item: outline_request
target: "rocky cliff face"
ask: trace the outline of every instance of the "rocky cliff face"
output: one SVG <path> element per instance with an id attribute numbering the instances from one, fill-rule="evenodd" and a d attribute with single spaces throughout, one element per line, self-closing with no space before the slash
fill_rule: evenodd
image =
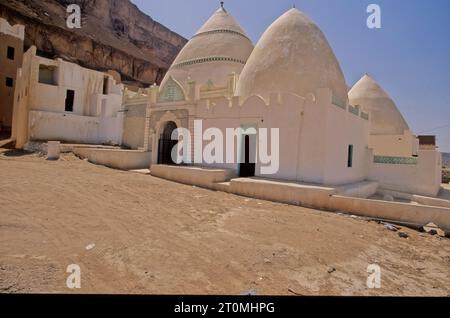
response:
<path id="1" fill-rule="evenodd" d="M 0 16 L 8 20 L 10 24 L 22 24 L 26 26 L 25 49 L 35 44 L 39 54 L 52 58 L 59 57 L 86 67 L 103 71 L 114 70 L 120 73 L 124 82 L 145 86 L 155 83 L 159 83 L 179 51 L 186 44 L 186 39 L 168 29 L 140 11 L 137 7 L 128 0 L 0 0 Z M 74 3 L 80 5 L 82 13 L 82 29 L 69 29 L 66 25 L 66 6 Z"/>

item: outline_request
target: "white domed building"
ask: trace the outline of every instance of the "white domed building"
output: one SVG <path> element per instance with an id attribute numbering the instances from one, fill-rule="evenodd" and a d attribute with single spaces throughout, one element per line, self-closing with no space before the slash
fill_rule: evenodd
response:
<path id="1" fill-rule="evenodd" d="M 374 155 L 387 156 L 394 156 L 407 157 L 413 155 L 417 155 L 419 145 L 418 140 L 413 134 L 404 118 L 393 101 L 385 91 L 370 76 L 366 74 L 355 84 L 349 92 L 349 100 L 352 105 L 358 105 L 371 115 L 369 137 L 369 148 L 373 149 Z"/>
<path id="2" fill-rule="evenodd" d="M 154 86 L 149 90 L 147 117 L 144 148 L 152 153 L 152 174 L 181 182 L 219 189 L 226 187 L 230 178 L 255 176 L 266 179 L 333 187 L 361 184 L 380 185 L 389 190 L 434 195 L 439 191 L 440 180 L 435 172 L 439 166 L 439 153 L 434 150 L 425 155 L 418 149 L 416 140 L 391 98 L 368 76 L 363 77 L 349 92 L 342 70 L 325 36 L 316 24 L 297 9 L 291 9 L 270 25 L 254 48 L 245 32 L 227 10 L 221 6 L 182 49 L 160 86 Z M 178 141 L 171 138 L 175 128 L 185 128 L 194 142 L 185 144 L 181 154 L 183 166 L 173 168 L 172 148 Z M 259 142 L 262 138 L 268 140 L 267 149 L 261 149 Z M 240 193 L 251 195 L 252 190 Z M 205 158 L 204 153 L 209 152 L 209 158 Z M 267 134 L 260 133 L 265 127 Z M 230 146 L 234 153 L 229 154 Z"/>

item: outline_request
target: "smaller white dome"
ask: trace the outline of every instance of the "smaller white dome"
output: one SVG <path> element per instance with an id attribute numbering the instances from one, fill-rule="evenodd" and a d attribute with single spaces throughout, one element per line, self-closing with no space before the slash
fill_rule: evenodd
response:
<path id="1" fill-rule="evenodd" d="M 228 76 L 232 73 L 240 74 L 253 48 L 251 41 L 231 14 L 222 7 L 216 11 L 188 42 L 179 53 L 162 82 L 160 87 L 163 87 L 171 77 L 183 85 L 189 81 L 194 81 L 200 84 L 204 84 L 211 81 L 214 85 L 219 86 L 227 85 Z"/>
<path id="2" fill-rule="evenodd" d="M 399 135 L 403 134 L 405 130 L 409 130 L 408 125 L 392 99 L 381 87 L 376 81 L 366 74 L 353 86 L 349 92 L 349 102 L 353 105 L 359 105 L 363 109 L 370 112 L 371 129 L 370 134 L 377 135 Z"/>

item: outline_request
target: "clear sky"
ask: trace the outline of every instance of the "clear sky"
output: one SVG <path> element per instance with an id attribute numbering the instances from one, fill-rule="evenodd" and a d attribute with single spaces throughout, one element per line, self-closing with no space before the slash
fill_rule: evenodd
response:
<path id="1" fill-rule="evenodd" d="M 237 20 L 255 44 L 268 26 L 278 17 L 294 5 L 315 21 L 325 34 L 339 61 L 348 85 L 352 85 L 366 72 L 379 82 L 394 100 L 415 134 L 433 134 L 438 136 L 438 143 L 442 152 L 450 152 L 450 0 L 253 0 L 225 0 L 225 7 Z M 210 0 L 131 0 L 145 13 L 172 30 L 189 39 L 219 6 L 220 1 Z M 367 29 L 366 22 L 368 15 L 365 10 L 370 3 L 378 4 L 381 8 L 382 29 Z"/>

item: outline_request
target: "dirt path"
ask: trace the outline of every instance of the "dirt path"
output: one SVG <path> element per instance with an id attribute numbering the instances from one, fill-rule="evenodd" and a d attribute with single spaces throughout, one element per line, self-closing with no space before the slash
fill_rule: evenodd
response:
<path id="1" fill-rule="evenodd" d="M 402 228 L 410 237 L 406 239 L 376 223 L 315 210 L 256 200 L 174 183 L 144 175 L 117 171 L 87 163 L 68 154 L 56 163 L 34 156 L 2 151 L 0 156 L 0 292 L 73 292 L 66 287 L 66 269 L 69 264 L 78 264 L 81 268 L 81 293 L 220 294 L 239 294 L 252 290 L 259 294 L 269 294 L 340 295 L 450 295 L 450 240 Z M 380 265 L 382 270 L 382 288 L 377 290 L 366 288 L 367 266 L 373 263 Z M 89 244 L 96 244 L 92 250 L 85 250 Z"/>

